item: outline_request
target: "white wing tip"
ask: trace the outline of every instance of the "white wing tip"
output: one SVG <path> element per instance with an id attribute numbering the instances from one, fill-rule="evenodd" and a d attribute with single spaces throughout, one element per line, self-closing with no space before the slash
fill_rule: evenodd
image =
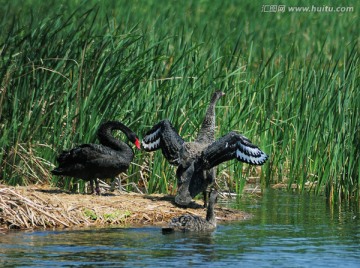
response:
<path id="1" fill-rule="evenodd" d="M 146 142 L 143 140 L 141 144 L 142 144 L 142 147 L 146 150 L 153 150 L 159 148 L 160 143 L 160 139 L 156 139 L 158 140 L 155 140 L 151 142 Z"/>
<path id="2" fill-rule="evenodd" d="M 260 156 L 250 156 L 245 154 L 238 149 L 236 151 L 236 158 L 240 161 L 250 164 L 257 165 L 261 165 L 265 163 L 268 158 L 268 157 L 265 153 L 261 152 Z"/>

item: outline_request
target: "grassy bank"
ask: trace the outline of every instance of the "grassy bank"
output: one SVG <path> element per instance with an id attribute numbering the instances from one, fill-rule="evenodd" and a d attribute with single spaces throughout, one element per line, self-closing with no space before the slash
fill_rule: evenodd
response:
<path id="1" fill-rule="evenodd" d="M 317 193 L 325 193 L 331 201 L 359 199 L 360 147 L 359 40 L 358 29 L 359 21 L 358 4 L 345 2 L 339 6 L 353 6 L 355 11 L 344 13 L 309 12 L 262 12 L 263 6 L 252 1 L 81 1 L 32 1 L 24 3 L 1 1 L 0 70 L 1 87 L 0 104 L 0 180 L 6 184 L 58 183 L 50 174 L 57 153 L 80 143 L 96 142 L 96 129 L 103 120 L 116 119 L 125 123 L 141 136 L 155 123 L 167 117 L 184 138 L 190 140 L 196 135 L 212 92 L 219 87 L 227 94 L 217 107 L 218 137 L 232 130 L 239 130 L 270 155 L 270 159 L 261 171 L 236 162 L 227 162 L 218 168 L 218 184 L 225 189 L 240 192 L 248 176 L 259 176 L 263 186 L 279 182 L 297 185 L 301 191 L 308 182 L 313 182 L 311 189 Z M 176 183 L 174 168 L 168 165 L 160 153 L 151 154 L 136 152 L 134 163 L 128 173 L 128 182 L 137 182 L 149 192 L 171 192 Z M 294 6 L 305 6 L 311 2 L 293 1 Z M 63 187 L 68 187 L 72 180 L 66 180 Z"/>

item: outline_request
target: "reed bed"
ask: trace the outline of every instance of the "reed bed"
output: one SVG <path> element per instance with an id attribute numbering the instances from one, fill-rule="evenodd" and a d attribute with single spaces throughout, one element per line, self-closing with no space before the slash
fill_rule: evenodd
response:
<path id="1" fill-rule="evenodd" d="M 123 226 L 166 226 L 170 220 L 174 217 L 184 214 L 184 209 L 176 207 L 172 202 L 173 198 L 168 196 L 160 195 L 149 195 L 130 193 L 121 193 L 115 192 L 110 195 L 100 197 L 89 195 L 83 195 L 73 194 L 56 188 L 32 186 L 30 187 L 11 187 L 1 186 L 0 191 L 0 230 L 17 229 L 54 228 L 68 228 L 88 226 L 120 225 Z M 217 206 L 216 211 L 218 221 L 242 220 L 250 218 L 252 215 L 236 210 Z M 186 212 L 205 217 L 206 210 L 196 208 L 189 208 Z"/>
<path id="2" fill-rule="evenodd" d="M 359 18 L 357 3 L 341 5 L 354 6 L 354 12 L 332 14 L 318 13 L 263 13 L 261 4 L 250 1 L 175 1 L 88 1 L 81 3 L 74 1 L 31 1 L 24 3 L 17 1 L 2 1 L 0 49 L 0 181 L 12 185 L 26 185 L 36 183 L 50 183 L 70 189 L 75 181 L 52 177 L 49 172 L 54 166 L 56 156 L 60 151 L 82 143 L 97 142 L 95 132 L 103 120 L 121 120 L 141 136 L 155 123 L 167 117 L 185 139 L 192 140 L 196 135 L 212 92 L 219 88 L 227 94 L 217 107 L 217 137 L 221 136 L 232 130 L 240 131 L 270 155 L 270 160 L 260 169 L 229 161 L 218 168 L 218 185 L 224 190 L 241 194 L 248 177 L 257 177 L 263 187 L 276 183 L 287 183 L 289 190 L 295 184 L 300 192 L 311 182 L 310 191 L 327 196 L 332 203 L 348 200 L 359 200 L 360 147 L 359 42 L 358 30 Z M 139 176 L 129 176 L 127 182 L 131 191 L 131 183 L 146 185 L 146 193 L 172 193 L 176 186 L 175 171 L 159 153 L 136 152 L 134 163 L 128 172 Z M 301 6 L 312 5 L 309 1 L 290 1 L 287 5 Z M 328 4 L 320 1 L 317 5 Z"/>
<path id="3" fill-rule="evenodd" d="M 88 223 L 90 222 L 85 216 L 78 213 L 78 211 L 72 214 L 72 209 L 68 210 L 64 209 L 64 207 L 58 207 L 51 204 L 35 194 L 32 194 L 32 198 L 29 198 L 9 188 L 2 188 L 0 191 L 0 203 L 1 207 L 0 216 L 0 224 L 7 227 L 9 229 L 28 229 L 38 227 L 48 228 L 49 227 L 68 227 Z"/>

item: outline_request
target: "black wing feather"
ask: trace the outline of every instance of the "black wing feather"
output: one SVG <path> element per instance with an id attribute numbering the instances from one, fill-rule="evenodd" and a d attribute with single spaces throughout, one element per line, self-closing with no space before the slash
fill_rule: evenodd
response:
<path id="1" fill-rule="evenodd" d="M 204 150 L 200 159 L 199 160 L 201 168 L 209 169 L 218 165 L 219 164 L 232 159 L 236 159 L 242 162 L 255 165 L 261 165 L 265 163 L 268 158 L 268 156 L 256 146 L 248 139 L 242 135 L 234 131 L 233 131 L 222 137 L 210 145 Z"/>
<path id="2" fill-rule="evenodd" d="M 146 151 L 153 151 L 157 150 L 161 148 L 162 152 L 164 156 L 169 162 L 171 164 L 175 165 L 179 165 L 179 151 L 183 145 L 184 141 L 177 132 L 168 120 L 161 120 L 158 124 L 154 125 L 152 129 L 148 131 L 142 141 L 142 148 Z"/>

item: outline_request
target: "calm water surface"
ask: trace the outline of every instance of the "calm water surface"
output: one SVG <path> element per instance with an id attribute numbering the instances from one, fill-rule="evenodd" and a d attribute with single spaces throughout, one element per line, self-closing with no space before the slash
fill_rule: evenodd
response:
<path id="1" fill-rule="evenodd" d="M 360 245 L 359 212 L 357 207 L 344 207 L 334 210 L 330 209 L 323 198 L 310 195 L 301 195 L 285 193 L 277 191 L 267 191 L 261 199 L 243 198 L 236 202 L 225 204 L 254 214 L 254 219 L 242 222 L 235 222 L 219 225 L 215 232 L 208 234 L 182 233 L 162 235 L 159 228 L 111 228 L 51 231 L 21 232 L 13 232 L 0 236 L 0 267 L 57 267 L 61 266 L 76 267 L 165 267 L 184 266 L 241 267 L 360 267 Z"/>

